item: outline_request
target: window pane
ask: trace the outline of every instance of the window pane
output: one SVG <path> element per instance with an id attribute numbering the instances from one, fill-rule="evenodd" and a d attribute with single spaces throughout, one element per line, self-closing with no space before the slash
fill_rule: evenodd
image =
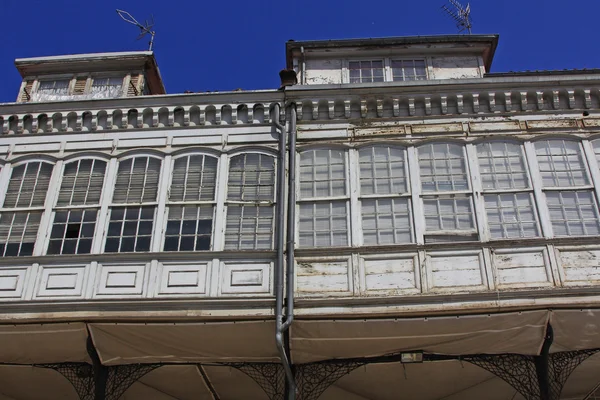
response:
<path id="1" fill-rule="evenodd" d="M 300 195 L 301 199 L 320 197 L 344 196 L 346 193 L 346 180 L 345 153 L 343 150 L 331 149 L 318 149 L 305 151 L 300 154 Z"/>
<path id="2" fill-rule="evenodd" d="M 153 225 L 155 207 L 119 207 L 111 210 L 107 239 L 105 248 L 105 252 L 132 252 L 149 251 Z"/>
<path id="3" fill-rule="evenodd" d="M 271 249 L 273 245 L 272 242 L 273 232 L 274 206 L 236 205 L 227 205 L 227 213 L 225 239 L 225 249 Z"/>
<path id="4" fill-rule="evenodd" d="M 256 153 L 239 154 L 231 158 L 229 167 L 228 200 L 247 201 L 273 201 L 274 197 L 275 171 L 275 162 L 274 157 L 267 155 Z"/>
<path id="5" fill-rule="evenodd" d="M 0 214 L 0 255 L 5 256 L 28 256 L 33 254 L 33 250 L 36 239 L 42 212 L 8 212 Z"/>
<path id="6" fill-rule="evenodd" d="M 412 230 L 410 212 L 410 204 L 408 199 L 403 198 L 399 199 L 362 200 L 363 235 L 365 245 L 410 243 L 412 240 Z"/>
<path id="7" fill-rule="evenodd" d="M 217 167 L 217 158 L 204 155 L 189 155 L 191 156 L 181 157 L 175 160 L 170 192 L 169 201 L 200 201 L 205 200 L 210 201 L 214 200 L 216 183 Z"/>
<path id="8" fill-rule="evenodd" d="M 99 204 L 103 185 L 106 166 L 106 162 L 101 160 L 88 159 L 86 160 L 79 160 L 66 164 L 59 193 L 57 205 L 60 206 Z"/>
<path id="9" fill-rule="evenodd" d="M 581 151 L 580 142 L 564 140 L 548 140 L 546 141 L 540 141 L 535 143 L 537 159 L 542 179 L 542 183 L 544 187 L 569 187 L 587 185 L 589 184 L 588 176 Z"/>
<path id="10" fill-rule="evenodd" d="M 52 173 L 53 165 L 45 162 L 30 162 L 13 168 L 9 184 L 4 203 L 4 208 L 27 207 L 43 207 L 49 185 L 50 179 Z"/>
<path id="11" fill-rule="evenodd" d="M 210 250 L 214 209 L 212 205 L 209 206 L 169 206 L 167 228 L 165 236 L 164 251 L 181 251 Z"/>
<path id="12" fill-rule="evenodd" d="M 395 81 L 403 81 L 424 80 L 427 78 L 426 71 L 426 65 L 424 60 L 392 60 L 391 63 L 393 79 Z"/>
<path id="13" fill-rule="evenodd" d="M 113 202 L 122 204 L 129 203 L 133 203 L 152 202 L 156 201 L 161 164 L 161 160 L 151 157 L 137 157 L 119 162 L 119 166 L 116 184 L 113 198 Z"/>
<path id="14" fill-rule="evenodd" d="M 467 190 L 469 188 L 467 176 L 465 159 L 462 145 L 443 143 L 434 143 L 425 145 L 419 147 L 419 160 L 422 190 L 426 192 Z"/>
<path id="15" fill-rule="evenodd" d="M 91 243 L 94 235 L 97 213 L 97 209 L 89 209 L 85 210 L 66 210 L 56 211 L 53 225 L 51 233 L 50 242 L 47 253 L 50 254 L 88 254 L 91 250 Z"/>
<path id="16" fill-rule="evenodd" d="M 346 201 L 335 201 L 331 202 L 305 203 L 300 205 L 299 220 L 299 225 L 300 247 L 319 247 L 342 246 L 348 246 L 348 233 L 347 210 Z"/>
<path id="17" fill-rule="evenodd" d="M 470 197 L 462 197 L 449 196 L 437 198 L 423 198 L 426 231 L 470 231 L 475 229 L 471 201 Z"/>
<path id="18" fill-rule="evenodd" d="M 600 234 L 600 224 L 595 196 L 592 191 L 572 191 L 562 192 L 546 192 L 546 199 L 554 233 L 555 236 L 565 236 L 596 235 Z"/>
<path id="19" fill-rule="evenodd" d="M 497 142 L 490 142 L 478 144 L 477 149 L 480 173 L 482 181 L 483 189 L 524 189 L 529 187 L 526 166 L 521 145 L 513 143 Z"/>
<path id="20" fill-rule="evenodd" d="M 404 156 L 404 149 L 393 147 L 368 147 L 359 149 L 361 195 L 384 194 L 398 194 L 407 192 L 407 187 Z"/>
<path id="21" fill-rule="evenodd" d="M 532 196 L 530 193 L 520 193 L 516 194 L 486 195 L 484 197 L 489 229 L 492 238 L 509 238 L 534 237 L 539 235 L 537 220 L 534 212 Z"/>
<path id="22" fill-rule="evenodd" d="M 55 80 L 53 81 L 40 81 L 39 86 L 37 92 L 39 93 L 56 95 L 61 94 L 59 95 L 64 95 L 68 94 L 68 88 L 71 80 Z"/>
<path id="23" fill-rule="evenodd" d="M 350 83 L 384 82 L 383 64 L 383 60 L 369 60 L 367 61 L 350 61 L 348 65 L 350 79 Z"/>

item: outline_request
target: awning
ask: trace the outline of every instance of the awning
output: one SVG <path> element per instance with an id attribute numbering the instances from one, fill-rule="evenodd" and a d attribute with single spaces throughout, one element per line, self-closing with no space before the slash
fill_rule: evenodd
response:
<path id="1" fill-rule="evenodd" d="M 241 361 L 264 362 L 278 362 L 279 358 L 275 342 L 275 321 L 251 321 L 249 322 L 195 323 L 154 323 L 150 324 L 130 323 L 94 323 L 88 325 L 95 346 L 104 365 L 111 365 L 141 363 L 162 363 L 219 362 Z"/>
<path id="2" fill-rule="evenodd" d="M 600 310 L 596 309 L 582 309 L 578 310 L 558 310 L 552 311 L 551 323 L 553 328 L 554 336 L 553 345 L 551 349 L 552 352 L 566 351 L 584 349 L 600 348 Z"/>
<path id="3" fill-rule="evenodd" d="M 430 353 L 454 355 L 483 353 L 490 354 L 512 353 L 529 354 L 538 354 L 541 348 L 549 315 L 549 311 L 530 311 L 524 312 L 484 315 L 404 319 L 358 320 L 296 320 L 292 326 L 290 344 L 293 363 L 305 363 L 331 359 L 380 356 L 404 351 L 421 350 Z"/>
<path id="4" fill-rule="evenodd" d="M 57 324 L 35 324 L 13 325 L 0 325 L 0 363 L 31 364 L 36 364 L 66 362 L 90 362 L 86 347 L 88 332 L 84 323 L 61 323 Z"/>

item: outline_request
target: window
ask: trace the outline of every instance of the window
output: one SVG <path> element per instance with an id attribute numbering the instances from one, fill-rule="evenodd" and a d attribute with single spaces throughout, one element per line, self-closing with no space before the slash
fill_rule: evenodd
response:
<path id="1" fill-rule="evenodd" d="M 123 91 L 122 87 L 123 83 L 123 77 L 107 77 L 105 78 L 94 78 L 92 84 L 91 89 L 91 93 L 92 97 L 97 98 L 110 98 L 121 97 Z"/>
<path id="2" fill-rule="evenodd" d="M 382 60 L 369 60 L 365 61 L 350 61 L 348 65 L 349 69 L 350 83 L 359 83 L 382 82 L 384 81 L 384 64 Z"/>
<path id="3" fill-rule="evenodd" d="M 421 195 L 423 204 L 425 225 L 425 242 L 455 240 L 460 237 L 469 240 L 477 239 L 473 210 L 472 194 L 469 186 L 464 145 L 445 143 L 433 143 L 420 146 L 418 151 L 421 185 Z"/>
<path id="4" fill-rule="evenodd" d="M 300 247 L 318 247 L 345 246 L 349 245 L 348 228 L 348 197 L 346 179 L 346 151 L 337 149 L 318 149 L 303 151 L 300 155 L 299 241 Z"/>
<path id="5" fill-rule="evenodd" d="M 38 93 L 48 95 L 68 95 L 69 91 L 70 79 L 65 79 L 63 80 L 56 80 L 40 81 L 39 86 L 37 90 Z"/>
<path id="6" fill-rule="evenodd" d="M 410 196 L 406 171 L 406 162 L 405 149 L 396 147 L 378 146 L 360 148 L 359 153 L 360 177 L 360 191 L 362 218 L 363 241 L 365 245 L 374 245 L 408 243 L 413 242 Z"/>
<path id="7" fill-rule="evenodd" d="M 139 156 L 134 158 L 127 159 L 119 162 L 118 173 L 113 196 L 113 205 L 111 209 L 105 248 L 105 252 L 141 252 L 150 250 L 157 196 L 161 165 L 161 159 L 145 156 Z"/>
<path id="8" fill-rule="evenodd" d="M 271 249 L 273 244 L 274 205 L 275 187 L 275 162 L 274 157 L 265 154 L 253 153 L 247 153 L 230 157 L 229 176 L 227 192 L 227 213 L 225 235 L 225 249 Z"/>
<path id="9" fill-rule="evenodd" d="M 490 237 L 494 239 L 532 237 L 539 236 L 539 229 L 534 206 L 533 193 L 528 174 L 522 146 L 515 143 L 495 142 L 477 144 L 477 150 L 481 180 L 488 226 Z"/>
<path id="10" fill-rule="evenodd" d="M 62 181 L 54 214 L 54 219 L 47 254 L 87 254 L 91 252 L 93 238 L 95 229 L 106 168 L 106 162 L 98 159 L 84 159 L 71 162 L 65 165 Z"/>
<path id="11" fill-rule="evenodd" d="M 392 76 L 392 81 L 402 81 L 427 80 L 427 73 L 426 64 L 424 60 L 391 60 Z"/>
<path id="12" fill-rule="evenodd" d="M 169 196 L 168 213 L 164 247 L 164 251 L 181 251 L 210 250 L 211 242 L 215 204 L 215 193 L 218 161 L 216 157 L 198 154 L 175 158 Z"/>
<path id="13" fill-rule="evenodd" d="M 556 139 L 536 142 L 535 147 L 538 167 L 541 177 L 541 183 L 545 196 L 553 231 L 555 236 L 600 235 L 600 222 L 596 200 L 582 152 L 581 143 L 573 141 Z"/>
<path id="14" fill-rule="evenodd" d="M 53 168 L 53 164 L 37 161 L 32 161 L 13 168 L 0 217 L 0 256 L 25 256 L 32 255 L 44 207 L 45 200 Z"/>

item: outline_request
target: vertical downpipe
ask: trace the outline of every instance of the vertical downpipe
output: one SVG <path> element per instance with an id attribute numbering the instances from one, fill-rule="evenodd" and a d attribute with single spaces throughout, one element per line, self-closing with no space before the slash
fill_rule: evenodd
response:
<path id="1" fill-rule="evenodd" d="M 276 216 L 276 245 L 277 251 L 275 271 L 274 270 L 276 303 L 275 307 L 276 331 L 276 343 L 286 376 L 287 388 L 290 400 L 295 399 L 295 381 L 288 356 L 285 347 L 284 339 L 283 316 L 284 282 L 284 260 L 285 238 L 284 232 L 285 222 L 285 182 L 286 138 L 287 134 L 285 128 L 279 121 L 281 108 L 279 104 L 275 104 L 273 111 L 273 124 L 279 132 L 279 140 L 278 145 L 279 149 L 277 179 Z"/>

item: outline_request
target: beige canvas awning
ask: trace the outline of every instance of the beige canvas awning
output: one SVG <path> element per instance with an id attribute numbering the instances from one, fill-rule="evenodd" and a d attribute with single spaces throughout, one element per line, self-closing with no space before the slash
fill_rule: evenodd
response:
<path id="1" fill-rule="evenodd" d="M 585 349 L 600 348 L 600 310 L 596 309 L 580 309 L 576 310 L 558 310 L 552 311 L 551 322 L 554 334 L 554 339 L 551 351 L 553 352 Z"/>
<path id="2" fill-rule="evenodd" d="M 66 362 L 90 362 L 86 347 L 88 332 L 84 323 L 61 323 L 57 324 L 35 324 L 13 325 L 0 325 L 0 363 L 29 364 L 36 364 Z"/>
<path id="3" fill-rule="evenodd" d="M 549 311 L 531 311 L 525 312 L 484 315 L 424 318 L 367 320 L 323 320 L 295 321 L 292 327 L 290 343 L 293 363 L 305 363 L 331 359 L 377 356 L 412 350 L 421 350 L 426 352 L 453 355 L 485 353 L 490 354 L 511 353 L 538 354 L 541 348 L 549 315 Z"/>
<path id="4" fill-rule="evenodd" d="M 161 363 L 219 362 L 232 361 L 277 362 L 279 359 L 274 337 L 275 321 L 253 321 L 249 322 L 193 323 L 155 323 L 151 324 L 121 323 L 88 324 L 96 348 L 103 364 L 108 365 L 139 363 Z"/>

